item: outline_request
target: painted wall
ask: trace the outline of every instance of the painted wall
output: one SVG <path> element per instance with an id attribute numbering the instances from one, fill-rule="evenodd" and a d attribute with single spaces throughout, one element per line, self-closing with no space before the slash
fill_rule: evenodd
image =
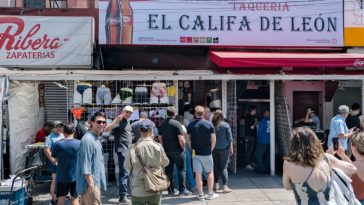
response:
<path id="1" fill-rule="evenodd" d="M 325 93 L 325 82 L 323 81 L 285 81 L 284 84 L 284 92 L 286 96 L 287 101 L 291 120 L 292 123 L 293 119 L 293 92 L 296 91 L 316 91 L 320 92 L 319 97 L 320 102 L 319 103 L 319 115 L 320 119 L 322 118 L 323 110 L 323 105 Z"/>
<path id="2" fill-rule="evenodd" d="M 342 87 L 338 89 L 337 90 L 333 99 L 333 114 L 337 113 L 336 112 L 337 107 L 341 105 L 346 105 L 350 107 L 353 103 L 357 103 L 361 104 L 362 100 L 361 97 L 361 88 L 359 87 Z"/>

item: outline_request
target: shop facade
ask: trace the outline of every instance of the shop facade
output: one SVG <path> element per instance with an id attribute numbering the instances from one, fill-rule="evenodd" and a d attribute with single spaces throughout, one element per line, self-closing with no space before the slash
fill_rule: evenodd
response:
<path id="1" fill-rule="evenodd" d="M 65 34 L 60 37 L 60 45 L 70 45 L 79 47 L 66 47 L 65 54 L 54 61 L 50 58 L 42 64 L 39 60 L 17 59 L 19 52 L 14 52 L 2 67 L 9 67 L 0 71 L 3 76 L 5 103 L 9 119 L 7 123 L 8 136 L 10 152 L 22 150 L 21 154 L 10 158 L 10 172 L 13 173 L 25 166 L 26 144 L 32 143 L 33 135 L 43 122 L 57 120 L 72 122 L 85 121 L 89 115 L 101 109 L 107 112 L 111 121 L 119 112 L 123 106 L 130 103 L 139 113 L 144 112 L 158 124 L 165 116 L 165 108 L 174 104 L 182 114 L 186 107 L 200 104 L 210 107 L 211 110 L 222 109 L 233 131 L 234 141 L 234 154 L 231 158 L 230 168 L 234 173 L 241 164 L 246 149 L 244 140 L 244 120 L 249 106 L 255 105 L 260 113 L 266 109 L 270 109 L 270 160 L 270 172 L 273 176 L 280 168 L 278 161 L 285 154 L 291 129 L 295 120 L 301 118 L 309 103 L 318 112 L 323 128 L 327 128 L 330 117 L 334 115 L 335 105 L 349 102 L 339 101 L 346 96 L 340 91 L 351 88 L 360 93 L 361 105 L 363 100 L 364 52 L 359 49 L 348 50 L 349 46 L 363 46 L 359 40 L 346 46 L 344 36 L 343 1 L 339 4 L 331 4 L 327 1 L 315 6 L 304 4 L 299 7 L 295 6 L 294 2 L 261 4 L 257 2 L 250 4 L 218 1 L 208 10 L 203 2 L 187 4 L 179 1 L 172 9 L 168 2 L 156 1 L 151 2 L 123 1 L 126 9 L 116 8 L 112 9 L 111 1 L 99 1 L 94 30 L 92 20 L 87 24 L 91 30 L 87 35 L 91 38 L 83 44 L 64 36 L 86 36 L 82 34 Z M 109 158 L 107 166 L 113 167 L 112 138 L 105 134 L 104 142 Z M 64 19 L 72 24 L 63 27 L 79 31 L 78 19 Z M 322 10 L 322 4 L 335 11 L 329 14 L 322 14 L 313 8 Z M 3 47 L 0 47 L 4 59 L 8 55 Z M 54 26 L 44 30 L 47 32 L 54 31 Z M 30 32 L 34 25 L 24 29 Z M 220 15 L 221 11 L 227 12 L 227 16 Z M 34 55 L 47 55 L 46 52 Z M 140 116 L 135 115 L 134 121 Z M 207 13 L 200 13 L 203 9 Z M 244 11 L 246 16 L 240 15 Z M 116 171 L 111 168 L 109 172 Z"/>

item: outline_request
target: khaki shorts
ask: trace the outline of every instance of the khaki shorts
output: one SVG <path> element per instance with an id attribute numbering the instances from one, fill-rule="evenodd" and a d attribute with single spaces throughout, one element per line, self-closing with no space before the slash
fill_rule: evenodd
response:
<path id="1" fill-rule="evenodd" d="M 193 171 L 195 172 L 202 173 L 202 171 L 209 173 L 213 171 L 214 164 L 213 161 L 212 155 L 203 156 L 199 155 L 194 155 L 192 161 L 193 159 Z"/>
<path id="2" fill-rule="evenodd" d="M 101 193 L 99 188 L 95 186 L 96 187 L 92 190 L 94 191 L 89 191 L 88 187 L 86 190 L 86 191 L 81 194 L 80 201 L 80 205 L 101 205 Z"/>

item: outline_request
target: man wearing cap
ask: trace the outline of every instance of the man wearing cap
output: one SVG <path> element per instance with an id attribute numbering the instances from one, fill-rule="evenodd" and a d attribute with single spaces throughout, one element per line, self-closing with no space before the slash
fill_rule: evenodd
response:
<path id="1" fill-rule="evenodd" d="M 80 140 L 74 139 L 75 127 L 73 123 L 69 123 L 64 126 L 63 130 L 65 138 L 54 143 L 52 147 L 52 157 L 56 158 L 57 163 L 56 174 L 56 189 L 57 201 L 58 201 L 57 205 L 65 205 L 65 199 L 68 193 L 70 192 L 72 205 L 78 205 L 78 196 L 76 190 L 76 170 L 77 156 L 80 145 Z"/>
<path id="2" fill-rule="evenodd" d="M 144 188 L 144 178 L 143 167 L 136 154 L 136 149 L 141 157 L 145 166 L 155 168 L 161 168 L 165 167 L 170 163 L 163 148 L 161 145 L 153 140 L 153 132 L 154 124 L 150 119 L 145 119 L 140 123 L 141 137 L 137 144 L 131 146 L 130 150 L 129 150 L 125 160 L 124 167 L 131 171 L 133 176 L 132 181 L 132 204 L 140 204 L 159 205 L 161 202 L 161 197 L 162 193 L 158 192 L 154 193 L 146 192 Z"/>
<path id="3" fill-rule="evenodd" d="M 140 118 L 139 120 L 132 123 L 131 125 L 133 136 L 134 136 L 132 142 L 135 143 L 141 138 L 140 124 L 143 120 L 147 119 L 148 116 L 146 112 L 141 112 L 140 114 Z"/>
<path id="4" fill-rule="evenodd" d="M 118 157 L 119 171 L 119 203 L 128 203 L 131 201 L 127 198 L 128 192 L 128 184 L 129 174 L 127 170 L 123 167 L 126 155 L 130 146 L 132 143 L 132 135 L 131 133 L 132 129 L 129 120 L 130 117 L 133 112 L 133 108 L 130 106 L 125 106 L 121 114 L 116 117 L 111 124 L 107 125 L 104 132 L 108 132 L 112 131 L 112 135 L 114 136 L 115 147 L 115 151 Z"/>
<path id="5" fill-rule="evenodd" d="M 354 135 L 353 129 L 354 131 L 355 127 L 348 129 L 348 128 L 345 121 L 349 114 L 349 107 L 345 105 L 340 105 L 337 111 L 337 115 L 331 119 L 330 126 L 330 130 L 328 138 L 328 145 L 329 149 L 332 145 L 332 139 L 336 137 L 338 137 L 341 145 L 347 152 L 348 149 L 348 138 L 352 137 L 353 133 Z"/>
<path id="6" fill-rule="evenodd" d="M 49 136 L 46 137 L 45 146 L 44 151 L 48 159 L 48 163 L 52 177 L 51 182 L 50 188 L 50 192 L 52 197 L 51 204 L 56 204 L 56 200 L 57 200 L 55 192 L 56 180 L 56 159 L 51 156 L 51 150 L 54 143 L 62 139 L 64 139 L 63 132 L 63 128 L 64 124 L 60 121 L 54 121 L 53 124 L 53 128 Z"/>

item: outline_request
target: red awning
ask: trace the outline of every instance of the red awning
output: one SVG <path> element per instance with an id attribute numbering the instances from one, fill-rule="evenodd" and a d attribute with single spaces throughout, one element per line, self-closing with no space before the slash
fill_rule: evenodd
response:
<path id="1" fill-rule="evenodd" d="M 220 67 L 230 68 L 253 67 L 330 67 L 334 68 L 343 67 L 364 67 L 364 54 L 340 53 L 280 53 L 258 52 L 234 52 L 214 51 L 210 51 L 210 57 L 211 61 Z"/>

